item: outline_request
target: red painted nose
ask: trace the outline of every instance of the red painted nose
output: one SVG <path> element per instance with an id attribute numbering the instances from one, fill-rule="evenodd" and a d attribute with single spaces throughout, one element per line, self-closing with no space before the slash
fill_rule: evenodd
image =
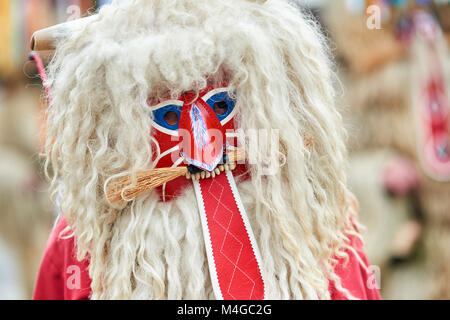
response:
<path id="1" fill-rule="evenodd" d="M 225 138 L 225 131 L 216 115 L 208 104 L 200 98 L 193 103 L 184 105 L 181 113 L 179 125 L 179 134 L 182 139 L 182 153 L 188 163 L 207 171 L 213 171 L 218 164 L 222 160 L 223 154 L 223 149 Z"/>

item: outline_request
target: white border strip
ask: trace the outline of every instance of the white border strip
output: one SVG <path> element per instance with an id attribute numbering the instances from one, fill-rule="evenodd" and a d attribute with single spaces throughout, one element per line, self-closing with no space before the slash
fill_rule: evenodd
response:
<path id="1" fill-rule="evenodd" d="M 152 119 L 152 127 L 159 131 L 172 136 L 179 136 L 178 130 L 171 130 L 163 127 L 159 125 Z"/>
<path id="2" fill-rule="evenodd" d="M 178 145 L 174 147 L 170 149 L 169 149 L 162 153 L 158 155 L 156 159 L 153 161 L 154 165 L 157 165 L 160 160 L 166 156 L 177 150 L 179 150 L 180 146 L 181 145 Z"/>
<path id="3" fill-rule="evenodd" d="M 260 252 L 252 229 L 247 215 L 241 200 L 233 175 L 231 171 L 226 171 L 226 175 L 231 188 L 232 189 L 233 195 L 242 218 L 247 232 L 256 258 L 260 274 L 263 282 L 264 292 L 264 296 L 263 300 L 267 299 L 266 298 L 266 289 L 265 282 L 263 274 L 262 265 L 262 260 Z"/>
<path id="4" fill-rule="evenodd" d="M 201 97 L 205 102 L 210 99 L 210 98 L 216 94 L 224 92 L 228 92 L 228 88 L 226 87 L 220 87 L 222 88 L 217 88 L 213 90 L 210 91 L 203 96 Z"/>
<path id="5" fill-rule="evenodd" d="M 166 106 L 171 105 L 183 106 L 183 101 L 179 100 L 166 100 L 154 106 L 152 106 L 150 107 L 151 111 L 154 111 Z"/>

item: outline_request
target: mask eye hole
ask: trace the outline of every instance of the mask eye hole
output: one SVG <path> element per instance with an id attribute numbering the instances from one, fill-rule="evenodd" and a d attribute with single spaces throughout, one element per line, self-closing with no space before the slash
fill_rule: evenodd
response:
<path id="1" fill-rule="evenodd" d="M 170 126 L 174 126 L 178 124 L 179 118 L 178 114 L 176 112 L 172 111 L 169 111 L 165 113 L 164 118 L 165 122 Z"/>
<path id="2" fill-rule="evenodd" d="M 219 101 L 214 104 L 213 109 L 216 114 L 216 115 L 220 116 L 226 114 L 228 110 L 228 104 L 224 101 Z"/>

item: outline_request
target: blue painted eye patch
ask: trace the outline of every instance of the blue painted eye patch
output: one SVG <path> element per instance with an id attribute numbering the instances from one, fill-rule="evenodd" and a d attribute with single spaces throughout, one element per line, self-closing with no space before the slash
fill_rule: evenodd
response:
<path id="1" fill-rule="evenodd" d="M 225 119 L 230 115 L 233 110 L 235 106 L 235 102 L 228 94 L 228 92 L 224 91 L 225 92 L 218 93 L 209 98 L 206 102 L 212 109 L 215 112 L 214 105 L 219 102 L 223 102 L 227 104 L 226 105 L 227 108 L 224 114 L 216 114 L 217 118 L 218 116 L 219 121 L 223 121 Z"/>

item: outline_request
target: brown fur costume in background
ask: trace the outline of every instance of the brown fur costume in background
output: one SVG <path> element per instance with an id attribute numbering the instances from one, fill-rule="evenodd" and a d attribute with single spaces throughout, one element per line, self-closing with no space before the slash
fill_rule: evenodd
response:
<path id="1" fill-rule="evenodd" d="M 19 260 L 21 278 L 23 279 L 25 298 L 31 298 L 38 269 L 53 218 L 51 205 L 45 185 L 39 174 L 40 162 L 38 156 L 38 109 L 41 91 L 39 87 L 35 89 L 25 86 L 22 76 L 10 77 L 3 88 L 4 94 L 0 107 L 0 236 L 13 251 Z"/>
<path id="2" fill-rule="evenodd" d="M 328 28 L 337 47 L 337 52 L 347 67 L 341 70 L 345 93 L 343 97 L 345 106 L 349 108 L 346 112 L 346 119 L 350 134 L 349 146 L 354 156 L 363 152 L 376 153 L 384 149 L 410 159 L 416 166 L 420 175 L 421 185 L 418 191 L 418 198 L 425 215 L 425 230 L 424 237 L 426 267 L 422 278 L 433 277 L 429 287 L 424 283 L 414 292 L 408 292 L 410 298 L 450 298 L 449 242 L 450 230 L 450 183 L 437 182 L 429 178 L 420 167 L 417 151 L 418 133 L 414 118 L 414 95 L 417 91 L 417 75 L 414 71 L 417 65 L 416 45 L 411 51 L 404 50 L 395 39 L 393 30 L 389 25 L 379 30 L 369 30 L 362 15 L 353 15 L 345 10 L 345 1 L 331 1 L 324 17 Z M 373 192 L 378 186 L 368 185 L 365 176 L 371 172 L 359 172 L 360 178 L 366 181 L 356 193 L 361 198 L 358 193 Z M 361 207 L 361 216 L 391 214 L 378 212 L 375 208 L 365 207 L 362 200 Z M 385 233 L 385 228 L 380 225 L 378 230 L 370 228 L 370 232 Z M 386 249 L 385 258 L 387 259 L 390 252 Z M 388 272 L 385 268 L 383 275 L 385 279 Z M 378 166 L 382 166 L 387 162 L 378 162 Z M 378 201 L 386 201 L 380 197 Z M 404 279 L 406 283 L 412 279 Z M 374 196 L 367 194 L 369 198 Z M 398 209 L 392 211 L 398 213 Z"/>

